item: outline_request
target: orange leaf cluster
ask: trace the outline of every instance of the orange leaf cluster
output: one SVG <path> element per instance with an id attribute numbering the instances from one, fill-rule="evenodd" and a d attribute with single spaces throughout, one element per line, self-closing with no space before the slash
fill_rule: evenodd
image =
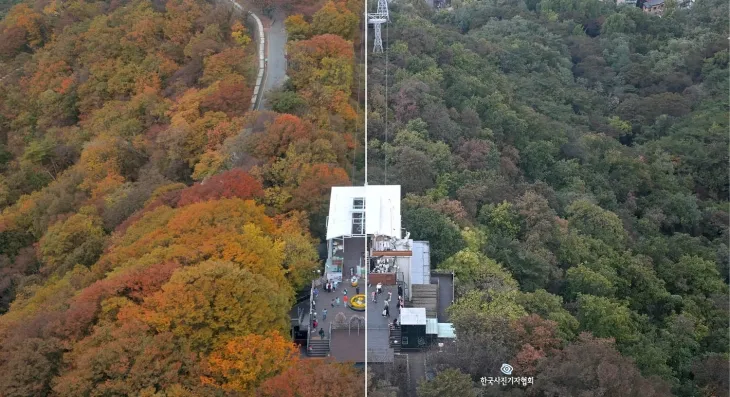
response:
<path id="1" fill-rule="evenodd" d="M 365 383 L 363 373 L 357 370 L 350 365 L 323 359 L 309 359 L 306 365 L 293 365 L 278 375 L 269 379 L 263 383 L 257 392 L 257 396 L 262 397 L 359 397 L 363 395 L 363 388 Z"/>
<path id="2" fill-rule="evenodd" d="M 198 202 L 228 198 L 233 198 L 248 199 L 259 198 L 263 196 L 263 189 L 260 182 L 247 173 L 239 169 L 235 169 L 214 176 L 207 180 L 182 191 L 178 205 L 183 206 Z"/>
<path id="3" fill-rule="evenodd" d="M 249 395 L 253 393 L 259 384 L 293 365 L 297 367 L 298 349 L 289 339 L 275 331 L 264 335 L 253 334 L 241 337 L 232 338 L 221 348 L 213 352 L 208 359 L 210 375 L 202 378 L 203 383 L 215 385 L 228 391 L 235 391 Z"/>

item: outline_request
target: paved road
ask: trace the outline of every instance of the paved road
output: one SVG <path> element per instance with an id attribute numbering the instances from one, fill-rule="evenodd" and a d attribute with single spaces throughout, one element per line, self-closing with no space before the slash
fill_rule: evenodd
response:
<path id="1" fill-rule="evenodd" d="M 267 63 L 266 74 L 263 85 L 263 98 L 261 102 L 260 108 L 268 110 L 265 95 L 273 89 L 280 87 L 287 80 L 286 72 L 287 68 L 286 53 L 286 47 L 287 37 L 284 25 L 284 20 L 286 16 L 283 12 L 277 11 L 273 19 L 272 24 L 267 33 L 267 55 L 268 61 Z"/>

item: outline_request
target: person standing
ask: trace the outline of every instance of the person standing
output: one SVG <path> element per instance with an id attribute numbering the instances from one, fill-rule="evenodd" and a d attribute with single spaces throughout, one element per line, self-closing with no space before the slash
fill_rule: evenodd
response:
<path id="1" fill-rule="evenodd" d="M 315 328 L 316 330 L 318 323 L 316 319 L 315 318 L 313 321 L 313 328 Z"/>
<path id="2" fill-rule="evenodd" d="M 323 321 L 326 321 L 327 313 L 327 309 L 325 309 L 327 308 L 323 309 L 322 316 L 323 314 Z"/>
<path id="3" fill-rule="evenodd" d="M 360 289 L 359 291 L 359 287 L 360 286 L 356 287 L 356 294 L 359 295 Z"/>
<path id="4" fill-rule="evenodd" d="M 346 295 L 344 295 L 343 300 L 343 306 L 346 306 L 348 301 L 348 296 Z"/>
<path id="5" fill-rule="evenodd" d="M 390 301 L 392 296 L 392 293 L 389 289 L 388 294 L 388 301 Z"/>
<path id="6" fill-rule="evenodd" d="M 340 304 L 340 300 L 339 295 L 337 298 L 336 296 L 335 302 L 335 306 L 339 306 Z"/>
<path id="7" fill-rule="evenodd" d="M 386 317 L 389 317 L 389 307 L 386 303 L 385 309 L 385 313 Z"/>
<path id="8" fill-rule="evenodd" d="M 377 302 L 376 295 L 376 291 L 373 291 L 371 295 L 372 297 L 372 302 L 376 303 Z"/>
<path id="9" fill-rule="evenodd" d="M 325 337 L 325 332 L 323 328 L 320 328 L 319 333 L 321 339 L 323 340 Z"/>
<path id="10" fill-rule="evenodd" d="M 343 295 L 345 295 L 346 297 L 347 293 L 347 290 L 346 287 L 343 291 Z"/>
<path id="11" fill-rule="evenodd" d="M 381 294 L 382 292 L 382 283 L 379 282 L 376 287 L 377 293 L 377 294 Z"/>
<path id="12" fill-rule="evenodd" d="M 331 302 L 331 307 L 334 307 L 335 305 L 335 299 L 333 298 Z"/>

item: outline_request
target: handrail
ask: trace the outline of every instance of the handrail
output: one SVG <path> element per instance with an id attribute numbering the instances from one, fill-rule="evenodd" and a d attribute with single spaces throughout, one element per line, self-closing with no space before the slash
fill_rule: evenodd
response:
<path id="1" fill-rule="evenodd" d="M 452 278 L 452 283 L 451 281 L 452 287 L 452 299 L 451 304 L 455 303 L 455 297 L 456 299 L 455 292 L 455 272 L 453 271 L 451 272 Z"/>
<path id="2" fill-rule="evenodd" d="M 332 332 L 332 323 L 331 321 L 329 325 L 328 344 L 328 356 L 332 355 L 331 354 L 331 350 Z"/>
<path id="3" fill-rule="evenodd" d="M 310 289 L 310 296 L 309 317 L 307 327 L 308 330 L 307 335 L 307 354 L 311 353 L 310 352 L 310 346 L 312 331 L 312 326 L 311 328 L 313 318 L 313 314 L 314 310 L 313 311 L 314 289 L 314 282 L 313 280 Z"/>

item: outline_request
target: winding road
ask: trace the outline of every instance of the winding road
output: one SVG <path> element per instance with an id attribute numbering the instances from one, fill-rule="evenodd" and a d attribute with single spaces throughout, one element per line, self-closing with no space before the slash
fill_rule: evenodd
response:
<path id="1" fill-rule="evenodd" d="M 267 58 L 268 58 L 262 89 L 264 96 L 260 101 L 258 109 L 266 109 L 270 108 L 266 102 L 265 94 L 281 86 L 287 79 L 286 73 L 287 69 L 286 49 L 287 37 L 284 25 L 285 14 L 281 11 L 277 11 L 269 27 L 264 29 L 266 33 Z"/>
<path id="2" fill-rule="evenodd" d="M 263 31 L 265 42 L 264 56 L 266 60 L 264 67 L 263 80 L 261 84 L 261 90 L 256 98 L 256 102 L 252 109 L 259 110 L 269 108 L 265 98 L 266 94 L 282 85 L 287 79 L 286 72 L 287 68 L 286 51 L 287 36 L 283 20 L 287 17 L 283 11 L 277 10 L 275 15 L 269 23 L 264 23 Z M 244 8 L 239 4 L 237 0 L 226 0 L 239 10 L 244 12 Z M 255 13 L 250 12 L 256 19 L 261 20 Z"/>

